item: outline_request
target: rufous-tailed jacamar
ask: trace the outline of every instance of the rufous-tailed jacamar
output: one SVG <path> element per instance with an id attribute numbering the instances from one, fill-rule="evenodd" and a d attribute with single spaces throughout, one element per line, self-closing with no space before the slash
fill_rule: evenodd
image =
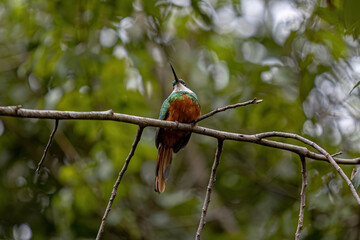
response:
<path id="1" fill-rule="evenodd" d="M 193 123 L 199 117 L 201 113 L 199 100 L 194 92 L 188 88 L 183 80 L 178 78 L 171 64 L 170 65 L 175 79 L 173 82 L 173 91 L 163 103 L 160 112 L 159 119 L 161 120 L 174 121 L 182 123 Z M 169 175 L 172 158 L 172 152 L 176 153 L 187 144 L 191 136 L 191 132 L 177 130 L 158 128 L 156 134 L 155 143 L 158 150 L 157 166 L 156 167 L 155 192 L 162 193 L 165 189 L 165 183 Z"/>

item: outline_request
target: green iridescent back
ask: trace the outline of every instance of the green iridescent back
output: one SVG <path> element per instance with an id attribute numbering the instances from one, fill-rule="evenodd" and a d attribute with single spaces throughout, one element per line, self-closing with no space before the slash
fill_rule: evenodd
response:
<path id="1" fill-rule="evenodd" d="M 163 103 L 161 108 L 160 111 L 159 119 L 161 120 L 165 120 L 168 114 L 168 113 L 171 103 L 175 101 L 176 100 L 180 100 L 178 101 L 184 100 L 184 93 L 188 98 L 192 99 L 193 103 L 198 105 L 200 106 L 199 100 L 198 99 L 195 93 L 193 93 L 182 91 L 177 91 L 179 92 L 175 92 L 170 95 L 169 96 Z"/>

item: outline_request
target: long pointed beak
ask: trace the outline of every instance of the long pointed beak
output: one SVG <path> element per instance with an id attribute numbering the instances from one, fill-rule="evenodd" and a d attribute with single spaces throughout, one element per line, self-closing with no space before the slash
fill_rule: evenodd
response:
<path id="1" fill-rule="evenodd" d="M 173 67 L 171 63 L 169 63 L 172 70 L 173 74 L 175 78 L 175 82 L 178 82 L 179 79 L 178 78 Z"/>

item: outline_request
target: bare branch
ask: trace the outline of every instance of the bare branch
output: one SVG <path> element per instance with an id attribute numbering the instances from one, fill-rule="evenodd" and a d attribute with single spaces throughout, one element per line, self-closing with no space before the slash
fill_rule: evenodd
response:
<path id="1" fill-rule="evenodd" d="M 249 142 L 261 145 L 293 152 L 315 160 L 329 161 L 327 157 L 322 154 L 320 154 L 310 151 L 305 147 L 259 138 L 258 134 L 252 135 L 248 135 L 228 132 L 211 129 L 198 126 L 194 126 L 191 124 L 178 123 L 174 122 L 123 114 L 115 113 L 111 110 L 105 111 L 81 112 L 67 111 L 41 110 L 24 109 L 19 106 L 7 106 L 5 107 L 0 107 L 0 116 L 7 116 L 27 118 L 56 119 L 87 120 L 105 120 L 116 121 L 134 124 L 146 127 L 148 126 L 182 130 L 193 132 L 195 133 L 212 137 L 219 139 L 230 140 L 245 142 Z M 360 164 L 360 158 L 347 159 L 341 158 L 333 158 L 338 164 Z M 270 133 L 261 133 L 265 135 Z"/>
<path id="2" fill-rule="evenodd" d="M 296 134 L 280 132 L 267 132 L 269 133 L 264 133 L 256 134 L 257 137 L 261 139 L 261 138 L 274 137 L 279 137 L 292 138 L 300 141 L 310 146 L 311 146 L 325 156 L 328 160 L 339 173 L 342 178 L 344 179 L 358 204 L 360 205 L 360 198 L 358 194 L 357 193 L 355 188 L 350 180 L 341 168 L 336 162 L 332 156 L 325 150 L 315 143 L 303 137 Z"/>
<path id="3" fill-rule="evenodd" d="M 57 118 L 55 121 L 55 125 L 53 130 L 50 136 L 47 144 L 45 148 L 44 152 L 36 170 L 37 173 L 40 174 L 40 170 L 42 165 L 44 161 L 49 148 L 53 139 L 55 133 L 57 129 L 59 121 Z"/>
<path id="4" fill-rule="evenodd" d="M 299 155 L 301 160 L 301 164 L 302 182 L 302 186 L 300 194 L 300 203 L 299 218 L 297 228 L 295 235 L 295 240 L 299 240 L 300 238 L 300 231 L 301 231 L 303 227 L 303 223 L 305 206 L 305 197 L 306 193 L 305 192 L 307 184 L 306 164 L 306 160 L 304 156 L 303 155 Z"/>
<path id="5" fill-rule="evenodd" d="M 340 152 L 335 153 L 330 156 L 334 157 L 342 154 L 341 150 Z"/>
<path id="6" fill-rule="evenodd" d="M 205 224 L 205 220 L 210 201 L 211 194 L 212 188 L 216 179 L 216 171 L 220 161 L 220 157 L 222 152 L 223 146 L 223 141 L 222 139 L 218 139 L 218 143 L 214 161 L 212 168 L 212 170 L 209 181 L 206 194 L 203 205 L 202 212 L 200 220 L 198 229 L 196 235 L 196 240 L 200 240 L 202 230 Z"/>
<path id="7" fill-rule="evenodd" d="M 263 101 L 262 99 L 258 100 L 255 97 L 253 100 L 245 101 L 247 102 L 239 103 L 235 104 L 226 106 L 221 108 L 217 108 L 214 110 L 210 112 L 199 117 L 195 122 L 198 122 L 203 120 L 216 114 L 217 113 L 228 110 L 229 109 L 235 108 L 248 105 L 250 104 L 254 104 L 261 103 Z"/>
<path id="8" fill-rule="evenodd" d="M 96 240 L 100 240 L 103 230 L 104 230 L 105 222 L 111 209 L 111 207 L 116 196 L 118 187 L 127 168 L 138 144 L 141 138 L 141 137 L 144 127 L 140 126 L 139 125 L 138 130 L 136 136 L 129 154 L 126 159 L 124 163 L 123 167 L 119 173 L 118 177 L 113 187 L 113 189 L 107 206 L 104 214 L 102 220 L 96 239 Z"/>

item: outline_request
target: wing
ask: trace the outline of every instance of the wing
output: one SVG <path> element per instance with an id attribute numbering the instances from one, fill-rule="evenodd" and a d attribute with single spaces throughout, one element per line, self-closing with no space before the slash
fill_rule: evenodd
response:
<path id="1" fill-rule="evenodd" d="M 168 117 L 169 113 L 170 104 L 169 101 L 169 96 L 163 103 L 161 109 L 160 108 L 159 120 L 164 120 Z M 159 147 L 159 145 L 161 141 L 160 137 L 163 129 L 161 128 L 157 128 L 155 139 L 155 144 L 158 149 Z"/>
<path id="2" fill-rule="evenodd" d="M 186 146 L 187 142 L 188 143 L 191 136 L 191 132 L 189 133 L 187 133 L 177 141 L 173 148 L 174 153 L 176 153 L 181 149 Z"/>

